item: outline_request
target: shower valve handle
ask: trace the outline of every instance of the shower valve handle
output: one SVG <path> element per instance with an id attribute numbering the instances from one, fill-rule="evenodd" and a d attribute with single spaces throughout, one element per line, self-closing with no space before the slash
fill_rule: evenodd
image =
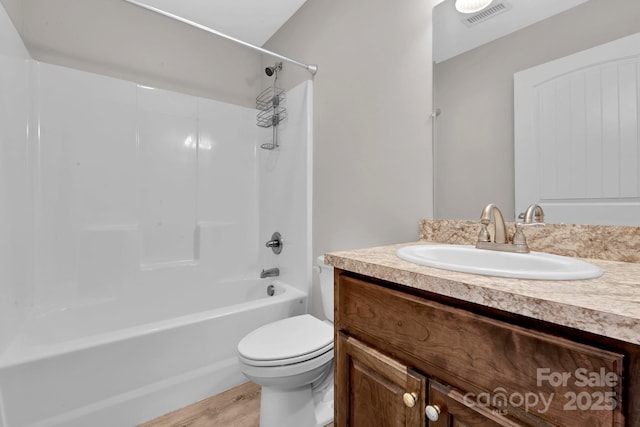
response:
<path id="1" fill-rule="evenodd" d="M 276 254 L 280 254 L 282 250 L 283 244 L 281 236 L 279 232 L 274 232 L 271 237 L 271 240 L 267 241 L 265 245 L 266 247 L 271 248 L 274 253 Z"/>

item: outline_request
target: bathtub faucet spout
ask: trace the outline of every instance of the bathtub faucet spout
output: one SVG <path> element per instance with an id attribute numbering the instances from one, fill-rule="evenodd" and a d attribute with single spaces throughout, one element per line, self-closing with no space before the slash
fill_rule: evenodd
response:
<path id="1" fill-rule="evenodd" d="M 260 278 L 275 277 L 279 276 L 279 268 L 272 268 L 265 270 L 263 269 L 260 274 Z"/>

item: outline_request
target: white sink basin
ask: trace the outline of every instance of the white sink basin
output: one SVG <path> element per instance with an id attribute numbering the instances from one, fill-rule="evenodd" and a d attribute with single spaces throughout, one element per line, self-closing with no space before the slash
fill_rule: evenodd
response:
<path id="1" fill-rule="evenodd" d="M 473 246 L 457 245 L 416 245 L 403 247 L 397 250 L 397 256 L 404 260 L 425 266 L 454 271 L 494 276 L 527 279 L 558 280 L 569 280 L 597 278 L 603 274 L 602 270 L 596 266 L 578 259 L 539 252 L 532 252 L 525 254 L 478 249 Z"/>

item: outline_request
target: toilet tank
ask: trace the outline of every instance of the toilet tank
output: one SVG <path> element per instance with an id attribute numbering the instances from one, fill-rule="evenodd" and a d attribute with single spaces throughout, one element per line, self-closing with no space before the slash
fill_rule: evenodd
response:
<path id="1" fill-rule="evenodd" d="M 334 271 L 333 267 L 324 263 L 324 256 L 319 256 L 317 260 L 317 264 L 319 268 L 320 287 L 322 299 L 323 309 L 326 318 L 332 322 L 334 321 Z"/>

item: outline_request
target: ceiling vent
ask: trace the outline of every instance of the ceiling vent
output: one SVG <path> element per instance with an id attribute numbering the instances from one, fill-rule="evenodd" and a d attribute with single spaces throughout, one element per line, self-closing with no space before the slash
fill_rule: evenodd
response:
<path id="1" fill-rule="evenodd" d="M 511 9 L 511 5 L 505 2 L 500 2 L 471 16 L 466 18 L 462 21 L 466 26 L 471 27 L 476 25 L 489 19 L 502 13 L 506 12 Z"/>

